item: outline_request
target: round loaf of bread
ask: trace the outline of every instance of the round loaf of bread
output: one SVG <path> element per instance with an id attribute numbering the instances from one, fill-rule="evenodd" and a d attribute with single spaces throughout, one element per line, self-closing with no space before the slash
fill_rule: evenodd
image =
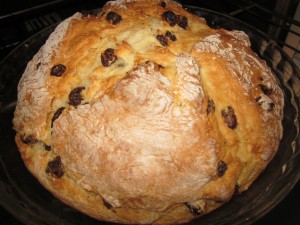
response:
<path id="1" fill-rule="evenodd" d="M 177 3 L 170 0 L 119 0 L 106 3 L 99 15 L 83 15 L 78 13 L 59 24 L 43 46 L 28 64 L 18 86 L 18 99 L 13 122 L 16 133 L 16 141 L 25 165 L 47 190 L 63 202 L 96 219 L 129 224 L 168 224 L 183 223 L 208 213 L 230 200 L 234 193 L 245 191 L 264 169 L 277 151 L 282 135 L 283 93 L 267 65 L 251 50 L 249 38 L 244 32 L 233 30 L 213 29 L 206 25 L 205 20 L 187 12 Z"/>

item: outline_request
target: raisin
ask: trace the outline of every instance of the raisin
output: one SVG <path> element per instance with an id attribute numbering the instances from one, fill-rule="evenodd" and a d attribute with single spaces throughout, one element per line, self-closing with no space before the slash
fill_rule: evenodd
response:
<path id="1" fill-rule="evenodd" d="M 117 60 L 117 56 L 114 53 L 114 49 L 110 48 L 106 49 L 102 54 L 101 52 L 101 62 L 104 67 L 108 67 L 109 66 Z"/>
<path id="2" fill-rule="evenodd" d="M 58 178 L 62 177 L 64 173 L 62 163 L 61 161 L 61 157 L 60 156 L 56 156 L 53 160 L 48 162 L 46 170 L 46 173 L 50 174 L 57 178 Z"/>
<path id="3" fill-rule="evenodd" d="M 230 105 L 229 107 L 228 105 L 227 110 L 222 110 L 221 113 L 222 116 L 224 121 L 227 125 L 228 127 L 232 129 L 236 128 L 237 124 L 237 120 L 236 116 L 234 112 L 234 110 Z"/>
<path id="4" fill-rule="evenodd" d="M 62 64 L 58 64 L 56 65 L 51 68 L 51 72 L 50 75 L 59 77 L 66 71 L 66 67 Z"/>
<path id="5" fill-rule="evenodd" d="M 225 173 L 227 169 L 227 165 L 224 161 L 220 161 L 218 164 L 217 169 L 217 175 L 220 177 L 222 177 Z"/>
<path id="6" fill-rule="evenodd" d="M 103 203 L 106 208 L 109 209 L 113 208 L 113 206 L 108 202 L 104 199 L 103 198 Z"/>
<path id="7" fill-rule="evenodd" d="M 208 100 L 207 111 L 207 115 L 208 115 L 213 112 L 215 111 L 215 105 L 213 100 L 211 99 Z"/>
<path id="8" fill-rule="evenodd" d="M 184 16 L 178 15 L 177 18 L 177 22 L 178 26 L 179 26 L 184 29 L 187 29 L 188 25 L 188 19 Z"/>
<path id="9" fill-rule="evenodd" d="M 165 36 L 169 38 L 170 40 L 174 42 L 175 41 L 177 40 L 176 36 L 169 31 L 168 30 L 165 34 Z"/>
<path id="10" fill-rule="evenodd" d="M 27 136 L 27 138 L 25 135 L 21 135 L 23 136 L 20 136 L 21 141 L 25 144 L 33 144 L 37 142 L 36 138 L 32 135 Z"/>
<path id="11" fill-rule="evenodd" d="M 168 46 L 168 40 L 166 36 L 162 35 L 157 35 L 156 38 L 163 46 Z"/>
<path id="12" fill-rule="evenodd" d="M 46 151 L 51 151 L 51 146 L 44 143 L 44 147 Z"/>
<path id="13" fill-rule="evenodd" d="M 59 107 L 61 108 L 57 109 L 52 118 L 51 125 L 51 129 L 53 126 L 53 124 L 56 119 L 58 119 L 58 118 L 62 113 L 65 108 L 66 107 Z"/>
<path id="14" fill-rule="evenodd" d="M 267 87 L 268 86 L 262 85 L 264 84 L 259 84 L 258 86 L 262 91 L 264 94 L 268 96 L 272 94 L 272 89 Z"/>
<path id="15" fill-rule="evenodd" d="M 192 214 L 196 216 L 201 215 L 202 211 L 201 207 L 195 204 L 194 204 L 187 202 L 185 203 L 186 205 L 189 209 Z"/>
<path id="16" fill-rule="evenodd" d="M 36 69 L 38 70 L 40 68 L 41 64 L 41 62 L 38 62 L 36 65 Z"/>
<path id="17" fill-rule="evenodd" d="M 81 91 L 85 89 L 85 87 L 78 87 L 74 89 L 73 89 L 69 95 L 69 104 L 73 106 L 76 106 L 80 104 L 83 99 L 81 95 Z"/>
<path id="18" fill-rule="evenodd" d="M 176 25 L 177 22 L 177 18 L 176 14 L 171 11 L 166 11 L 162 14 L 162 18 L 169 23 L 170 26 L 172 26 Z"/>
<path id="19" fill-rule="evenodd" d="M 166 2 L 162 1 L 160 4 L 161 7 L 165 8 L 166 6 Z"/>
<path id="20" fill-rule="evenodd" d="M 118 24 L 122 19 L 122 17 L 116 13 L 111 11 L 106 15 L 106 20 L 114 25 Z"/>

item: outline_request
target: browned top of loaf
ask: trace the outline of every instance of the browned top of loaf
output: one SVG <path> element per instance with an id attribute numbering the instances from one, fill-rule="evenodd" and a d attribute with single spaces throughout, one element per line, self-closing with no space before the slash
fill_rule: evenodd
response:
<path id="1" fill-rule="evenodd" d="M 237 184 L 242 191 L 247 188 L 275 154 L 282 134 L 281 124 L 283 103 L 282 93 L 265 62 L 261 60 L 251 51 L 249 39 L 243 32 L 210 29 L 202 19 L 190 14 L 179 5 L 171 1 L 165 1 L 166 6 L 159 1 L 124 1 L 108 2 L 98 16 L 84 16 L 76 14 L 61 24 L 29 64 L 20 82 L 17 108 L 15 113 L 14 124 L 18 136 L 23 138 L 30 137 L 51 147 L 50 157 L 60 156 L 66 175 L 84 189 L 103 197 L 112 207 L 142 208 L 147 210 L 162 211 L 179 202 L 192 202 L 204 198 L 216 199 L 222 201 L 229 199 Z M 52 67 L 59 64 L 64 65 L 66 69 L 62 75 L 55 76 L 51 75 Z M 32 166 L 32 170 L 44 170 L 48 164 L 44 161 L 44 168 L 37 168 Z M 226 163 L 226 174 L 219 166 Z M 173 22 L 173 14 L 177 15 L 177 20 Z M 19 142 L 20 148 L 25 148 L 23 143 Z M 26 164 L 35 164 L 29 160 Z"/>

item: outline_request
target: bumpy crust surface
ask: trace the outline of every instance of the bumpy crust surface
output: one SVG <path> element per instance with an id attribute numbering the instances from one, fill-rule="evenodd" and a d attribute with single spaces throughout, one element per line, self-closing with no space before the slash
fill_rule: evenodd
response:
<path id="1" fill-rule="evenodd" d="M 237 188 L 241 192 L 247 189 L 266 166 L 276 152 L 282 133 L 283 95 L 269 68 L 251 51 L 248 37 L 241 31 L 213 30 L 206 25 L 204 20 L 188 13 L 180 5 L 171 1 L 120 0 L 115 2 L 108 2 L 98 16 L 76 14 L 59 25 L 45 44 L 29 63 L 18 86 L 18 101 L 13 122 L 17 133 L 16 142 L 27 167 L 47 189 L 64 202 L 95 218 L 122 223 L 165 224 L 182 223 L 209 212 L 230 199 Z M 53 74 L 54 65 L 64 65 L 65 71 L 60 68 Z"/>

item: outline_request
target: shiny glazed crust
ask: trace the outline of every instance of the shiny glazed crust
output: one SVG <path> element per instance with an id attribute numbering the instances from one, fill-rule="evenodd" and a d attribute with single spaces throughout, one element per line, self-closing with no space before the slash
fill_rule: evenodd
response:
<path id="1" fill-rule="evenodd" d="M 17 133 L 16 141 L 25 164 L 35 177 L 54 195 L 67 204 L 94 218 L 121 223 L 142 224 L 171 224 L 187 222 L 211 211 L 231 199 L 234 193 L 245 191 L 264 169 L 276 152 L 282 135 L 283 95 L 269 68 L 250 48 L 250 42 L 246 34 L 240 31 L 215 30 L 208 27 L 203 19 L 189 13 L 173 1 L 120 0 L 107 3 L 98 15 L 82 15 L 78 13 L 61 23 L 51 35 L 45 44 L 29 63 L 20 81 L 18 89 L 18 101 L 13 122 Z"/>

